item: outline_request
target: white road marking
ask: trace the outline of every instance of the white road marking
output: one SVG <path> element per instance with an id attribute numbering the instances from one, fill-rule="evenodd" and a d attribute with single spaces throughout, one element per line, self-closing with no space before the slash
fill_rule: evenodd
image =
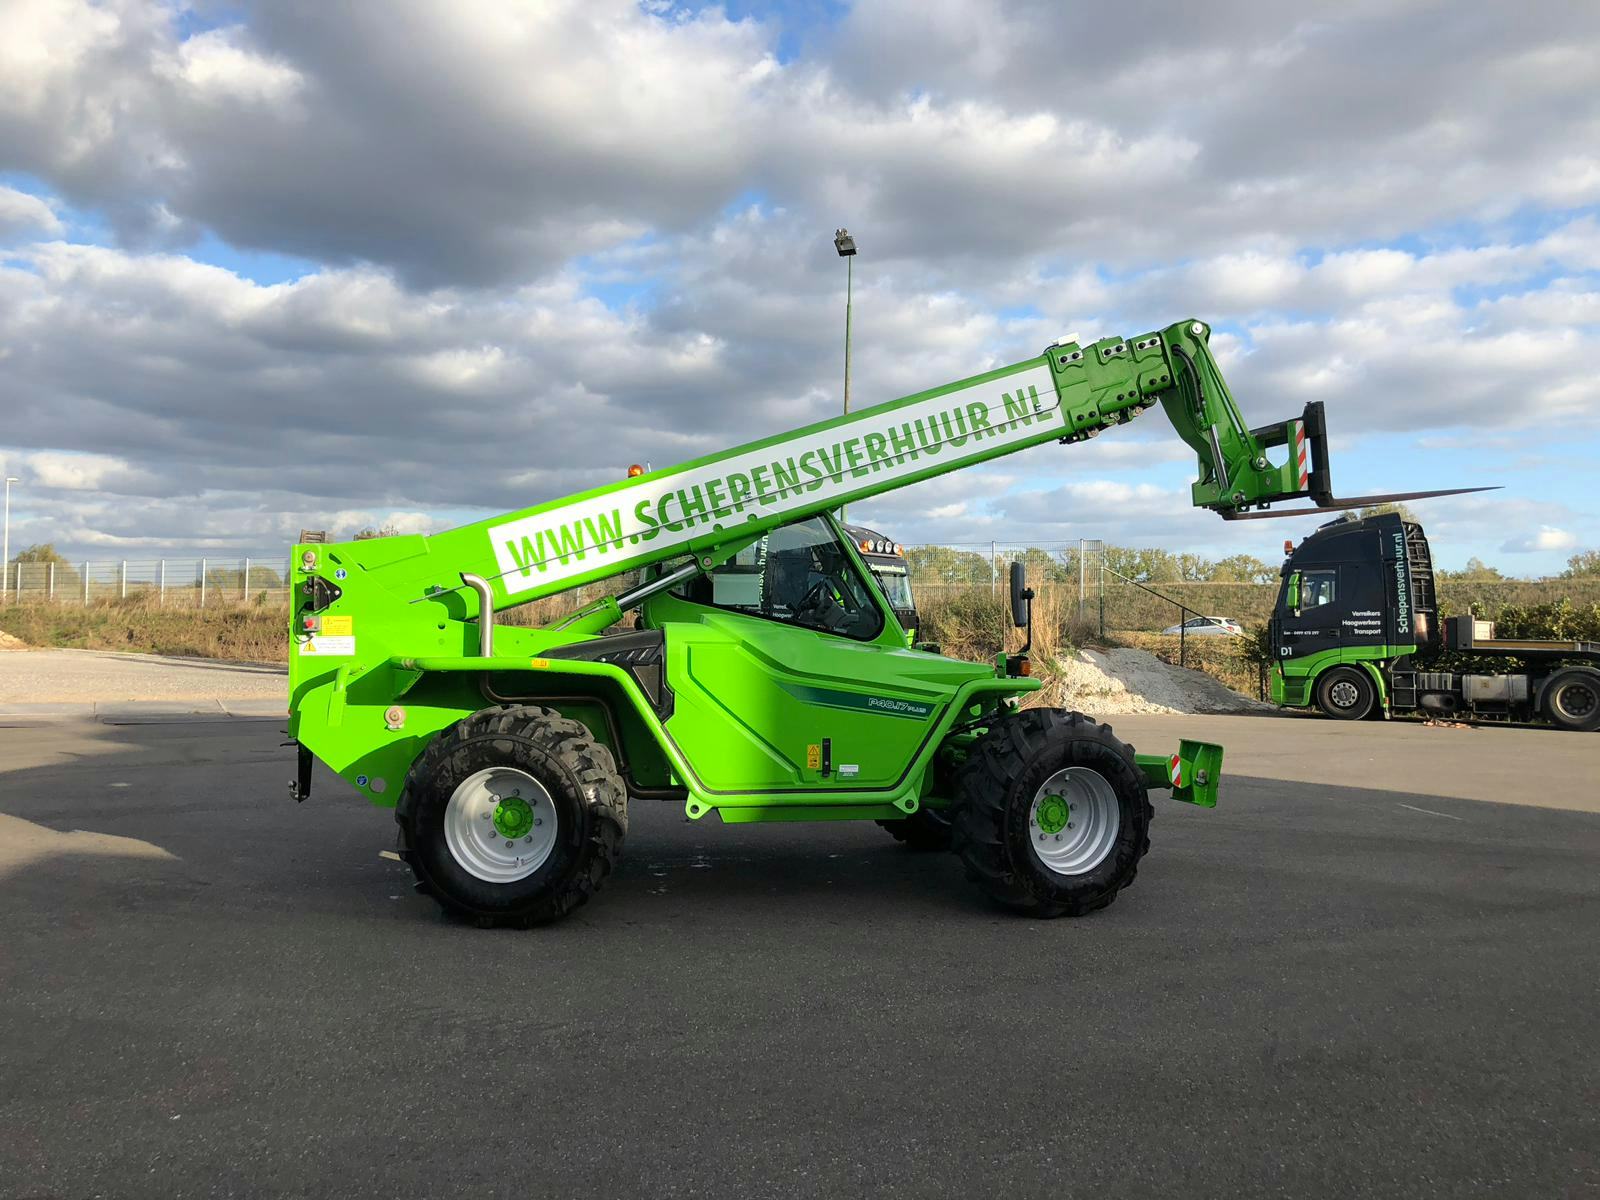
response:
<path id="1" fill-rule="evenodd" d="M 1417 812 L 1459 821 L 1464 821 L 1464 818 L 1450 814 L 1438 812 L 1401 803 L 1399 807 L 1411 810 Z"/>

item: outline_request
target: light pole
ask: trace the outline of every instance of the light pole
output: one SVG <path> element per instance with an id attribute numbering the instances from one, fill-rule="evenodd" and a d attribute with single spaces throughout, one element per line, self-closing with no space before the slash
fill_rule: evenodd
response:
<path id="1" fill-rule="evenodd" d="M 852 294 L 853 286 L 853 258 L 857 252 L 856 242 L 846 229 L 841 228 L 836 230 L 834 241 L 838 255 L 847 260 L 847 297 L 845 331 L 844 370 L 844 395 L 843 412 L 848 415 L 850 408 L 851 319 Z"/>
<path id="2" fill-rule="evenodd" d="M 4 495 L 3 548 L 0 548 L 0 600 L 4 600 L 8 595 L 10 572 L 9 537 L 9 516 L 11 484 L 18 481 L 18 477 L 6 476 L 4 480 Z"/>
<path id="3" fill-rule="evenodd" d="M 857 252 L 856 243 L 846 228 L 838 228 L 835 233 L 834 242 L 838 255 L 847 261 L 847 295 L 844 352 L 844 379 L 843 412 L 848 415 L 850 408 L 851 323 L 853 280 L 853 258 Z M 839 510 L 839 521 L 844 521 L 845 509 L 842 504 Z"/>

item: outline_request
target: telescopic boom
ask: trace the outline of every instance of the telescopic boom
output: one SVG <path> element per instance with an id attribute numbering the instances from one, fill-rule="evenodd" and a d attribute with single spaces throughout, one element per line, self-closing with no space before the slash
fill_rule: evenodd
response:
<path id="1" fill-rule="evenodd" d="M 1310 404 L 1300 417 L 1252 430 L 1245 424 L 1208 347 L 1209 327 L 1193 320 L 1130 338 L 1107 338 L 1087 346 L 1059 343 L 1035 358 L 770 438 L 438 534 L 366 543 L 361 552 L 368 569 L 381 568 L 386 587 L 411 599 L 464 592 L 463 576 L 487 580 L 494 610 L 515 606 L 628 570 L 748 541 L 777 526 L 1041 444 L 1084 441 L 1160 403 L 1178 434 L 1196 453 L 1200 473 L 1192 488 L 1193 503 L 1230 518 L 1261 513 L 1272 502 L 1309 496 L 1320 506 L 1340 503 L 1330 493 L 1322 404 Z M 1282 462 L 1270 461 L 1268 450 L 1287 446 Z"/>

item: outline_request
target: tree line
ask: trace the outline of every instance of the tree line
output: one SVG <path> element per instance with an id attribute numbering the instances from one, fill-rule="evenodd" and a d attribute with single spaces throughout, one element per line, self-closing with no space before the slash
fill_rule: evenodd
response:
<path id="1" fill-rule="evenodd" d="M 1011 559 L 1023 560 L 1030 579 L 1050 583 L 1075 583 L 1078 577 L 1078 551 L 1074 546 L 1057 552 L 1035 547 L 1004 552 L 992 564 L 988 552 L 935 545 L 905 547 L 908 565 L 919 581 L 955 584 L 980 584 L 1003 576 Z M 1184 582 L 1265 584 L 1277 581 L 1280 569 L 1248 554 L 1237 554 L 1218 559 L 1160 549 L 1104 546 L 1104 562 L 1109 572 L 1143 583 L 1173 583 Z M 1440 582 L 1493 582 L 1515 578 L 1473 556 L 1460 570 L 1435 569 Z M 1588 550 L 1572 555 L 1560 579 L 1587 579 L 1600 577 L 1600 551 Z M 1090 575 L 1097 576 L 1100 559 L 1091 552 L 1085 568 Z"/>

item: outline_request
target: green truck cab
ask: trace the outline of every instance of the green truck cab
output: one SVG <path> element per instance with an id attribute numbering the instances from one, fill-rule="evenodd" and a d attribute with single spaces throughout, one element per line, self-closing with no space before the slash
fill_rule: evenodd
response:
<path id="1" fill-rule="evenodd" d="M 1547 721 L 1561 729 L 1581 731 L 1600 729 L 1600 643 L 1496 638 L 1492 624 L 1465 614 L 1442 619 L 1438 607 L 1430 544 L 1421 525 L 1390 511 L 1362 518 L 1343 517 L 1327 523 L 1290 550 L 1281 570 L 1282 582 L 1268 630 L 1274 662 L 1269 673 L 1271 700 L 1285 706 L 1314 707 L 1333 719 L 1357 720 L 1380 715 L 1428 715 L 1478 721 Z"/>

